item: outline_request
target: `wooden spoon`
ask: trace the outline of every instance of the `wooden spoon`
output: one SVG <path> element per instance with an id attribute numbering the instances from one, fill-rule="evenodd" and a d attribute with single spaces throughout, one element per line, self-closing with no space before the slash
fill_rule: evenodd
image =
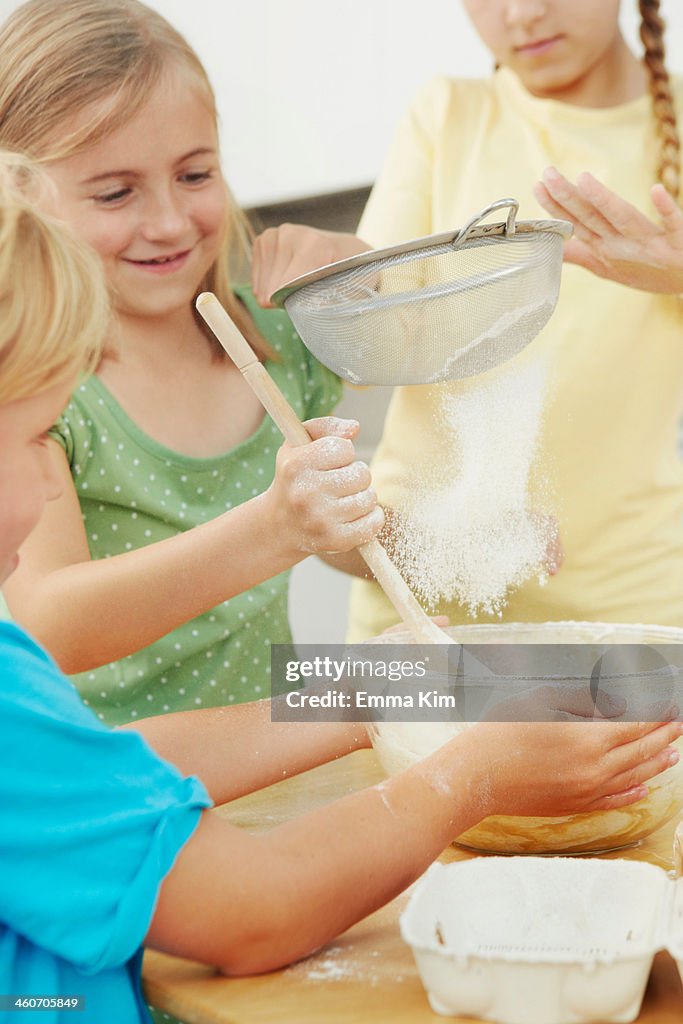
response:
<path id="1" fill-rule="evenodd" d="M 243 376 L 290 445 L 297 446 L 309 443 L 311 439 L 296 413 L 260 362 L 248 343 L 214 294 L 206 291 L 196 299 L 196 308 Z M 385 593 L 417 642 L 440 644 L 453 642 L 425 613 L 380 543 L 374 539 L 357 548 Z"/>

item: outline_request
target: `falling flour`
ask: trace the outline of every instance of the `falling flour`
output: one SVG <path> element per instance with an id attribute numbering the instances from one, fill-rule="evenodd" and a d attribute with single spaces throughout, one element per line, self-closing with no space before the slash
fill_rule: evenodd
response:
<path id="1" fill-rule="evenodd" d="M 535 575 L 544 582 L 546 553 L 554 532 L 553 521 L 529 506 L 529 482 L 541 425 L 547 371 L 545 361 L 537 360 L 496 373 L 490 380 L 483 379 L 463 394 L 444 391 L 436 430 L 448 440 L 446 461 L 428 471 L 416 469 L 407 491 L 409 496 L 400 510 L 401 519 L 394 545 L 394 557 L 417 594 L 431 610 L 444 602 L 458 601 L 473 615 L 479 613 L 500 614 L 510 590 Z"/>

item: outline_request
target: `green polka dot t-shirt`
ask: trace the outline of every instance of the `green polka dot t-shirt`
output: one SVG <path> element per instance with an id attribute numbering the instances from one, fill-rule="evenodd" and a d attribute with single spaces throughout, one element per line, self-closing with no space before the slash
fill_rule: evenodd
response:
<path id="1" fill-rule="evenodd" d="M 111 557 L 175 535 L 207 521 L 266 490 L 273 478 L 276 453 L 282 442 L 281 434 L 267 414 L 253 435 L 226 454 L 206 459 L 189 457 L 166 448 L 141 431 L 95 375 L 80 385 L 51 434 L 65 448 L 80 503 L 92 559 Z M 73 677 L 84 699 L 102 719 L 113 726 L 151 715 L 262 698 L 270 693 L 270 644 L 291 640 L 287 613 L 288 571 L 222 603 L 140 651 L 111 664 Z M 281 356 L 281 362 L 267 361 L 266 368 L 302 419 L 330 413 L 341 396 L 341 383 L 309 354 L 283 311 L 261 309 L 247 288 L 237 290 L 263 335 Z M 150 579 L 149 600 L 154 601 L 154 581 Z"/>

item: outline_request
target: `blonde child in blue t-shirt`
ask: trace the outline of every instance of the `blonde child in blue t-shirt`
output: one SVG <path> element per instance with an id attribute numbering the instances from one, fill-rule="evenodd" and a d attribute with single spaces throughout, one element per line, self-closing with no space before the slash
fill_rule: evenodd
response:
<path id="1" fill-rule="evenodd" d="M 45 1024 L 71 1021 L 76 999 L 82 1024 L 150 1024 L 139 984 L 143 944 L 238 975 L 268 972 L 311 953 L 408 886 L 453 837 L 490 813 L 550 815 L 622 807 L 646 795 L 646 782 L 679 756 L 669 745 L 681 735 L 681 724 L 479 723 L 424 760 L 376 787 L 367 788 L 258 835 L 244 831 L 205 809 L 295 773 L 368 745 L 367 731 L 357 723 L 272 723 L 269 702 L 147 719 L 128 729 L 109 730 L 82 701 L 47 653 L 16 625 L 0 622 L 0 959 L 0 994 L 43 997 L 48 1003 L 39 1016 Z M 17 570 L 17 552 L 49 503 L 59 502 L 63 478 L 46 437 L 85 364 L 96 356 L 108 301 L 91 252 L 37 212 L 8 185 L 5 157 L 0 158 L 0 583 Z M 12 1005 L 19 1021 L 35 1015 Z M 500 750 L 516 749 L 516 758 L 500 757 Z M 558 761 L 558 744 L 567 754 Z"/>
<path id="2" fill-rule="evenodd" d="M 34 0 L 17 10 L 0 29 L 0 144 L 40 160 L 54 184 L 53 210 L 99 253 L 113 301 L 114 317 L 96 374 L 80 385 L 51 434 L 53 457 L 64 488 L 22 550 L 21 567 L 5 590 L 11 612 L 49 648 L 65 671 L 77 674 L 77 685 L 91 707 L 111 724 L 159 713 L 257 698 L 269 693 L 270 643 L 290 640 L 287 612 L 288 569 L 312 552 L 349 550 L 375 533 L 383 521 L 365 466 L 354 459 L 355 422 L 321 419 L 309 424 L 313 444 L 290 450 L 234 366 L 207 333 L 193 310 L 193 299 L 205 288 L 218 294 L 302 419 L 325 416 L 340 398 L 340 381 L 308 354 L 283 312 L 261 310 L 249 289 L 231 286 L 230 260 L 244 239 L 244 229 L 220 170 L 215 100 L 203 66 L 184 39 L 157 13 L 134 0 Z"/>

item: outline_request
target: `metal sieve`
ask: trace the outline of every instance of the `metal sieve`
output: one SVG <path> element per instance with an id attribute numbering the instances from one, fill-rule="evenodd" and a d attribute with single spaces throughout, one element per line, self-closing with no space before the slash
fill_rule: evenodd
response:
<path id="1" fill-rule="evenodd" d="M 572 234 L 571 224 L 561 220 L 516 221 L 518 201 L 508 198 L 490 204 L 458 231 L 434 235 L 338 261 L 289 282 L 275 293 L 272 302 L 285 308 L 308 349 L 325 365 L 344 379 L 354 384 L 397 385 L 424 384 L 464 378 L 484 373 L 520 352 L 543 328 L 555 308 L 559 292 L 564 240 Z M 506 222 L 481 224 L 490 213 L 509 207 Z"/>

